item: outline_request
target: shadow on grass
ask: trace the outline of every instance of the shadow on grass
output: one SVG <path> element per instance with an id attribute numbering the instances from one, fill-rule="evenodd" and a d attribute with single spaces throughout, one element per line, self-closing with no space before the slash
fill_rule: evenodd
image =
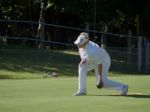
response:
<path id="1" fill-rule="evenodd" d="M 9 71 L 21 73 L 25 72 L 32 73 L 36 73 L 51 72 L 55 72 L 59 74 L 60 75 L 71 75 L 71 76 L 75 75 L 76 72 L 77 74 L 77 65 L 79 61 L 79 56 L 67 53 L 65 53 L 62 51 L 43 50 L 35 49 L 1 49 L 0 62 L 0 70 L 3 71 Z M 0 73 L 0 77 L 5 79 L 10 78 L 7 74 Z"/>
<path id="2" fill-rule="evenodd" d="M 5 79 L 9 78 L 7 79 L 11 78 L 9 74 L 4 74 L 6 73 L 5 71 L 14 72 L 19 74 L 16 75 L 20 75 L 20 73 L 24 73 L 25 72 L 29 73 L 38 74 L 50 72 L 55 72 L 59 75 L 64 76 L 77 76 L 78 72 L 78 64 L 80 60 L 79 56 L 70 53 L 66 53 L 62 51 L 45 50 L 33 49 L 0 49 L 0 73 L 0 77 Z M 123 67 L 127 65 L 122 65 L 122 63 L 117 63 L 112 61 L 111 71 L 115 74 L 115 73 L 121 75 L 126 69 Z M 131 73 L 131 75 L 137 75 L 135 72 L 133 73 Z M 124 73 L 129 75 L 127 72 L 130 72 L 128 71 L 125 72 L 127 73 Z M 1 72 L 3 72 L 4 70 L 4 73 Z"/>
<path id="3" fill-rule="evenodd" d="M 90 94 L 86 96 L 104 96 L 117 97 L 128 97 L 141 98 L 150 98 L 150 95 L 146 94 L 142 94 L 134 93 L 133 94 L 129 94 L 125 96 L 119 95 L 94 95 Z"/>
<path id="4" fill-rule="evenodd" d="M 7 75 L 0 75 L 0 79 L 10 79 L 11 77 Z"/>

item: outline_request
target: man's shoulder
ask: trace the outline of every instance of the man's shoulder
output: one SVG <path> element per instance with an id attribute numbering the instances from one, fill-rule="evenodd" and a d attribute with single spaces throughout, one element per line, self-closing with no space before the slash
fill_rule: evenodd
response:
<path id="1" fill-rule="evenodd" d="M 89 41 L 90 46 L 96 47 L 100 47 L 98 44 L 92 41 Z"/>

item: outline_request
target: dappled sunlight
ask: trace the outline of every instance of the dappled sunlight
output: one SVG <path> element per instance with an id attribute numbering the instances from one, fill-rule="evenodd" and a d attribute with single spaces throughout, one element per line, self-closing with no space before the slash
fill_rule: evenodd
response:
<path id="1" fill-rule="evenodd" d="M 27 74 L 34 74 L 32 75 L 39 74 L 40 74 L 48 72 L 55 72 L 59 74 L 60 75 L 75 75 L 73 74 L 77 72 L 77 66 L 79 59 L 79 57 L 71 53 L 68 53 L 64 51 L 60 51 L 42 50 L 32 50 L 16 49 L 12 50 L 8 49 L 4 49 L 6 50 L 1 50 L 2 54 L 0 57 L 0 65 L 1 77 L 8 76 L 12 76 L 11 72 L 16 75 L 13 76 L 29 73 Z M 39 77 L 39 75 L 36 76 Z M 4 71 L 6 72 L 1 72 Z"/>
<path id="2" fill-rule="evenodd" d="M 34 73 L 21 71 L 17 71 L 5 70 L 0 70 L 1 71 L 0 74 L 0 79 L 24 79 L 37 78 L 42 78 L 42 75 L 38 73 Z"/>

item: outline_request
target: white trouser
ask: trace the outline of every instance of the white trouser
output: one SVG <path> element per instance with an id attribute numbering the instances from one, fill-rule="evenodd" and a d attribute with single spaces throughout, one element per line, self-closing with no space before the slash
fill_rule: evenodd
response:
<path id="1" fill-rule="evenodd" d="M 97 84 L 99 83 L 99 81 L 100 77 L 99 79 L 98 65 L 93 66 L 95 65 L 91 66 L 93 67 L 90 66 L 89 68 L 89 64 L 85 63 L 83 63 L 79 65 L 78 72 L 79 73 L 78 80 L 78 92 L 82 92 L 86 93 L 86 82 L 87 72 L 93 69 L 95 69 L 95 72 Z M 106 63 L 102 64 L 102 74 L 103 88 L 109 88 L 115 90 L 120 90 L 120 91 L 124 88 L 124 84 L 117 82 L 111 80 L 107 78 L 107 74 L 110 66 L 110 62 L 109 61 Z"/>
<path id="2" fill-rule="evenodd" d="M 86 93 L 86 80 L 88 69 L 87 64 L 85 63 L 81 64 L 79 64 L 78 73 L 79 74 L 78 79 L 78 92 L 82 92 Z"/>

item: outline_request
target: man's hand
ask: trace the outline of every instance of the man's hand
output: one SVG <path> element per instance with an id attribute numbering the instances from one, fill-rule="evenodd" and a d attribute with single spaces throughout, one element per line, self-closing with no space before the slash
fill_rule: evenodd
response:
<path id="1" fill-rule="evenodd" d="M 97 86 L 97 88 L 101 89 L 102 87 L 103 89 L 103 82 L 101 80 Z"/>
<path id="2" fill-rule="evenodd" d="M 79 65 L 84 64 L 87 62 L 85 58 L 85 60 L 82 59 L 79 64 Z"/>

